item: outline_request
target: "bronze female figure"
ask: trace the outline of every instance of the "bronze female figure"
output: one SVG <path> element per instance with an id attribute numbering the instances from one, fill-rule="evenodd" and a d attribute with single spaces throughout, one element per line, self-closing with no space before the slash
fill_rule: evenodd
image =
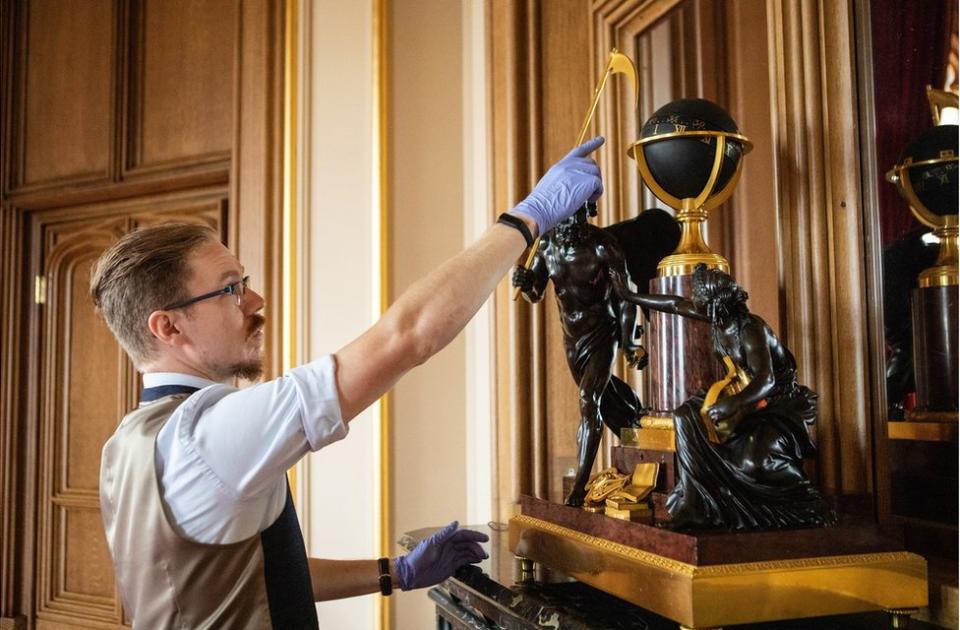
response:
<path id="1" fill-rule="evenodd" d="M 797 382 L 795 358 L 760 317 L 749 312 L 746 305 L 748 294 L 725 273 L 698 265 L 694 273 L 694 299 L 665 295 L 642 295 L 631 292 L 619 274 L 611 273 L 614 286 L 624 300 L 642 307 L 710 322 L 715 353 L 720 357 L 728 356 L 745 380 L 739 392 L 723 397 L 705 411 L 708 420 L 715 424 L 721 443 L 712 444 L 701 416 L 702 394 L 691 398 L 674 411 L 678 462 L 678 483 L 666 500 L 674 528 L 698 528 L 757 529 L 831 524 L 836 518 L 803 471 L 803 459 L 815 457 L 815 449 L 807 429 L 816 419 L 816 394 Z"/>

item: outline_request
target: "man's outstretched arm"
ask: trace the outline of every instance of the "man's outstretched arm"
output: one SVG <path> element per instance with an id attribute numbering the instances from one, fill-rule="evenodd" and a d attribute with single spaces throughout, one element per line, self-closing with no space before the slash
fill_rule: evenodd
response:
<path id="1" fill-rule="evenodd" d="M 379 592 L 379 577 L 378 564 L 376 560 L 333 560 L 314 558 L 308 559 L 315 601 L 325 601 L 351 597 Z M 393 585 L 396 586 L 396 579 L 393 575 L 393 560 L 391 560 L 391 574 L 393 578 Z"/>
<path id="2" fill-rule="evenodd" d="M 463 329 L 523 251 L 526 242 L 520 232 L 508 226 L 494 224 L 479 240 L 410 287 L 390 308 L 374 326 L 335 354 L 337 383 L 341 413 L 344 421 L 349 421 L 384 394 L 410 369 L 422 363 L 445 346 Z M 531 194 L 511 212 L 526 222 L 534 235 L 542 234 L 573 213 L 588 200 L 594 200 L 603 192 L 599 169 L 587 155 L 602 144 L 603 138 L 596 138 L 575 149 L 548 171 Z"/>

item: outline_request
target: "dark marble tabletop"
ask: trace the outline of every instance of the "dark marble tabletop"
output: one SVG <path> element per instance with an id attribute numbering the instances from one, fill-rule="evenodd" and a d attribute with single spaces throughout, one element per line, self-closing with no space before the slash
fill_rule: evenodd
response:
<path id="1" fill-rule="evenodd" d="M 492 523 L 482 526 L 468 526 L 491 536 L 490 542 L 484 545 L 490 557 L 479 564 L 465 567 L 429 592 L 439 609 L 455 610 L 461 623 L 466 627 L 488 630 L 492 629 L 515 630 L 533 628 L 547 628 L 561 630 L 618 630 L 622 629 L 677 630 L 676 623 L 577 581 L 538 565 L 532 574 L 522 574 L 518 561 L 508 547 L 507 528 L 505 524 Z M 873 630 L 891 627 L 889 618 L 884 612 L 735 626 L 739 630 Z M 409 549 L 439 528 L 427 528 L 406 533 L 398 542 L 402 548 Z M 925 630 L 936 628 L 913 619 L 910 624 L 911 630 Z"/>

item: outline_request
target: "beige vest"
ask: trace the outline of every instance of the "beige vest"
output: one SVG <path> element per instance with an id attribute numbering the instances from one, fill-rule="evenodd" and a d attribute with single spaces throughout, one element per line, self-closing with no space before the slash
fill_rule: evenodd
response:
<path id="1" fill-rule="evenodd" d="M 259 535 L 230 545 L 209 545 L 192 542 L 179 534 L 168 518 L 160 495 L 154 460 L 156 436 L 177 407 L 188 396 L 180 394 L 159 399 L 128 414 L 103 449 L 100 478 L 100 499 L 107 540 L 111 552 L 124 605 L 136 628 L 155 630 L 170 628 L 271 628 L 271 619 L 263 571 L 264 559 Z"/>

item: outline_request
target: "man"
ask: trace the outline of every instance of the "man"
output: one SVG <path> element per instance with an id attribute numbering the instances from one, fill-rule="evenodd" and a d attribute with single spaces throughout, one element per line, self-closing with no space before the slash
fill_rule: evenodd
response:
<path id="1" fill-rule="evenodd" d="M 230 385 L 237 376 L 255 380 L 262 372 L 263 300 L 249 285 L 239 261 L 204 227 L 170 224 L 129 233 L 100 257 L 91 281 L 91 296 L 113 333 L 145 377 L 140 406 L 125 417 L 103 450 L 100 485 L 102 515 L 123 601 L 136 627 L 292 628 L 317 627 L 314 601 L 437 584 L 462 565 L 482 560 L 485 536 L 449 525 L 408 554 L 391 560 L 336 561 L 307 558 L 284 472 L 301 457 L 347 435 L 347 423 L 384 394 L 402 375 L 446 346 L 470 320 L 526 245 L 603 192 L 598 166 L 587 156 L 604 142 L 598 137 L 573 150 L 546 173 L 531 194 L 475 243 L 407 290 L 373 327 L 334 354 L 294 369 L 277 379 L 241 390 Z"/>

